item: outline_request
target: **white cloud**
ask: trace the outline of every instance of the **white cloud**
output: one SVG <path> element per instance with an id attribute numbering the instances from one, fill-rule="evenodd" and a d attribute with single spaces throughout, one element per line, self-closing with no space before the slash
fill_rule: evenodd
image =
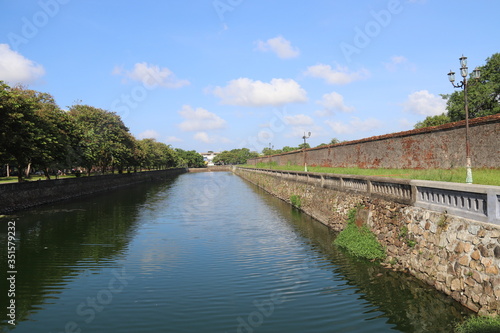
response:
<path id="1" fill-rule="evenodd" d="M 355 110 L 355 108 L 350 106 L 345 105 L 343 96 L 336 92 L 325 94 L 322 96 L 322 100 L 316 102 L 324 108 L 315 113 L 319 116 L 327 116 L 332 115 L 334 111 L 351 112 Z"/>
<path id="2" fill-rule="evenodd" d="M 305 133 L 310 132 L 316 137 L 324 135 L 325 131 L 321 126 L 317 126 L 314 122 L 313 118 L 307 115 L 303 114 L 298 114 L 296 115 L 288 115 L 283 118 L 286 125 L 289 125 L 290 129 L 284 136 L 288 138 L 295 138 L 300 139 Z"/>
<path id="3" fill-rule="evenodd" d="M 406 118 L 400 118 L 399 121 L 399 127 L 406 128 L 414 128 L 412 127 L 416 124 L 413 122 L 412 122 Z"/>
<path id="4" fill-rule="evenodd" d="M 264 52 L 271 51 L 275 53 L 278 57 L 284 59 L 297 57 L 300 53 L 299 49 L 292 47 L 291 43 L 287 40 L 281 36 L 277 36 L 277 37 L 269 39 L 265 42 L 261 41 L 257 41 L 257 49 Z"/>
<path id="5" fill-rule="evenodd" d="M 17 52 L 10 49 L 9 44 L 0 44 L 0 79 L 10 84 L 29 84 L 35 82 L 42 77 L 45 73 L 44 67 L 26 58 Z"/>
<path id="6" fill-rule="evenodd" d="M 325 132 L 325 131 L 323 127 L 316 125 L 307 125 L 303 126 L 293 126 L 291 130 L 291 131 L 284 135 L 285 137 L 290 138 L 295 138 L 301 141 L 297 141 L 303 143 L 302 139 L 303 135 L 309 133 L 307 132 L 311 132 L 311 137 L 316 138 L 327 135 L 329 133 Z"/>
<path id="7" fill-rule="evenodd" d="M 140 139 L 152 138 L 158 140 L 160 136 L 160 135 L 157 131 L 150 129 L 139 134 L 138 137 Z"/>
<path id="8" fill-rule="evenodd" d="M 213 94 L 220 98 L 222 104 L 232 105 L 257 107 L 270 105 L 273 106 L 283 105 L 288 103 L 303 102 L 307 101 L 307 94 L 305 90 L 301 88 L 297 82 L 291 79 L 272 79 L 270 83 L 266 83 L 261 81 L 256 81 L 246 78 L 241 78 L 230 81 L 226 87 L 215 87 L 212 91 Z"/>
<path id="9" fill-rule="evenodd" d="M 392 56 L 389 63 L 384 63 L 384 67 L 389 71 L 393 72 L 399 69 L 409 70 L 410 71 L 414 71 L 416 70 L 416 66 L 412 63 L 408 61 L 408 59 L 403 56 Z"/>
<path id="10" fill-rule="evenodd" d="M 326 120 L 325 123 L 337 134 L 350 134 L 366 132 L 382 127 L 382 122 L 378 120 L 373 118 L 369 118 L 364 120 L 362 120 L 356 117 L 354 117 L 347 123 L 336 121 Z"/>
<path id="11" fill-rule="evenodd" d="M 312 125 L 314 122 L 312 118 L 306 115 L 302 114 L 297 114 L 299 115 L 289 116 L 285 116 L 284 119 L 285 123 L 289 125 L 295 126 L 300 125 L 300 126 L 305 125 Z"/>
<path id="12" fill-rule="evenodd" d="M 165 138 L 165 142 L 169 143 L 178 142 L 182 142 L 183 140 L 174 136 L 169 136 Z"/>
<path id="13" fill-rule="evenodd" d="M 214 113 L 202 108 L 198 108 L 194 109 L 188 105 L 184 105 L 178 113 L 187 120 L 179 124 L 179 128 L 184 131 L 203 131 L 219 129 L 226 127 L 226 121 Z"/>
<path id="14" fill-rule="evenodd" d="M 200 141 L 207 143 L 212 143 L 214 142 L 213 138 L 210 138 L 206 132 L 199 132 L 194 135 L 194 139 Z"/>
<path id="15" fill-rule="evenodd" d="M 402 104 L 404 111 L 416 114 L 427 116 L 432 116 L 441 114 L 446 111 L 446 101 L 442 97 L 434 95 L 430 93 L 426 90 L 422 90 L 413 93 L 408 96 L 408 100 Z"/>
<path id="16" fill-rule="evenodd" d="M 177 78 L 171 70 L 165 67 L 161 68 L 159 66 L 153 65 L 144 62 L 142 63 L 136 63 L 131 71 L 127 71 L 120 67 L 115 67 L 113 71 L 113 75 L 121 75 L 133 81 L 138 81 L 143 83 L 147 87 L 154 87 L 159 86 L 167 88 L 179 88 L 190 84 L 189 80 L 182 80 Z"/>
<path id="17" fill-rule="evenodd" d="M 343 66 L 337 65 L 336 69 L 332 69 L 331 65 L 319 64 L 312 66 L 308 67 L 304 74 L 307 76 L 324 79 L 328 84 L 335 84 L 342 85 L 350 83 L 354 81 L 365 79 L 369 76 L 369 72 L 365 69 L 361 69 L 356 72 L 349 72 L 348 68 Z"/>
<path id="18" fill-rule="evenodd" d="M 201 131 L 203 132 L 197 132 L 193 137 L 195 140 L 200 141 L 205 143 L 209 143 L 211 144 L 219 142 L 224 143 L 230 143 L 232 142 L 228 139 L 224 137 L 218 136 L 212 136 L 208 135 L 208 133 Z"/>

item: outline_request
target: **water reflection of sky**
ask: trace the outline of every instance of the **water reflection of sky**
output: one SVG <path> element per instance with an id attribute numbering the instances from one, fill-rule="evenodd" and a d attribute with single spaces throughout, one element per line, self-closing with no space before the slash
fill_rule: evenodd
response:
<path id="1" fill-rule="evenodd" d="M 67 320 L 75 321 L 84 332 L 159 332 L 167 326 L 172 332 L 236 332 L 240 319 L 245 320 L 257 310 L 256 304 L 274 304 L 272 313 L 255 330 L 261 332 L 321 332 L 340 331 L 363 332 L 424 332 L 431 326 L 434 332 L 448 332 L 452 322 L 462 317 L 461 308 L 430 288 L 402 274 L 385 270 L 379 266 L 351 258 L 331 245 L 335 235 L 324 226 L 230 173 L 197 173 L 179 176 L 170 184 L 143 185 L 114 193 L 18 214 L 25 224 L 20 230 L 23 251 L 19 255 L 20 268 L 26 275 L 19 279 L 19 302 L 26 311 L 20 313 L 20 320 L 14 331 L 32 332 L 43 326 L 48 331 L 62 331 Z M 130 279 L 125 287 L 89 323 L 75 312 L 79 304 L 107 289 L 115 273 L 123 270 Z"/>

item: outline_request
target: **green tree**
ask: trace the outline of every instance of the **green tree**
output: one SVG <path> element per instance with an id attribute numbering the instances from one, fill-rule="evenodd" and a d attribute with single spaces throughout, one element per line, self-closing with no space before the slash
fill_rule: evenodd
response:
<path id="1" fill-rule="evenodd" d="M 285 146 L 282 148 L 282 152 L 289 152 L 297 150 L 299 150 L 301 149 L 297 147 L 293 147 Z"/>
<path id="2" fill-rule="evenodd" d="M 469 115 L 469 119 L 500 113 L 500 53 L 496 53 L 486 59 L 486 65 L 479 67 L 481 74 L 479 80 L 473 79 L 469 74 L 467 92 Z M 447 102 L 447 111 L 446 115 L 429 116 L 424 121 L 416 123 L 415 128 L 441 125 L 445 123 L 459 121 L 465 119 L 465 109 L 464 90 L 460 89 L 446 95 L 441 95 Z"/>
<path id="3" fill-rule="evenodd" d="M 190 168 L 199 168 L 204 167 L 206 166 L 204 161 L 203 156 L 194 150 L 188 151 L 183 150 L 179 148 L 174 149 L 177 153 L 179 157 L 180 161 L 180 166 L 186 166 Z"/>
<path id="4" fill-rule="evenodd" d="M 14 90 L 28 100 L 34 103 L 34 112 L 37 119 L 38 135 L 31 158 L 31 163 L 38 168 L 42 169 L 47 179 L 50 179 L 49 169 L 70 167 L 77 158 L 75 151 L 75 139 L 74 135 L 75 129 L 75 125 L 73 120 L 68 113 L 60 109 L 57 105 L 53 97 L 49 94 L 23 88 L 17 86 Z"/>
<path id="5" fill-rule="evenodd" d="M 469 119 L 500 113 L 500 53 L 496 53 L 486 59 L 486 64 L 478 68 L 481 70 L 481 76 L 479 80 L 468 78 L 468 95 Z M 465 118 L 464 90 L 462 89 L 452 93 L 448 98 L 447 105 L 448 115 L 451 121 L 457 121 L 466 119 Z"/>
<path id="6" fill-rule="evenodd" d="M 79 150 L 82 165 L 85 166 L 89 175 L 91 170 L 94 166 L 100 168 L 104 174 L 110 166 L 111 167 L 115 165 L 122 166 L 126 164 L 133 154 L 133 141 L 128 129 L 116 113 L 86 105 L 75 105 L 70 108 L 70 114 L 75 120 L 77 133 L 80 139 Z"/>
<path id="7" fill-rule="evenodd" d="M 18 170 L 18 182 L 24 181 L 24 173 L 28 170 L 33 158 L 37 153 L 39 146 L 46 143 L 46 137 L 43 131 L 44 126 L 40 126 L 40 120 L 35 111 L 37 106 L 34 100 L 22 92 L 22 89 L 12 88 L 0 80 L 0 153 L 6 160 L 14 160 Z"/>
<path id="8" fill-rule="evenodd" d="M 437 126 L 445 124 L 451 122 L 450 117 L 446 114 L 444 113 L 440 115 L 430 116 L 426 117 L 423 121 L 419 122 L 416 123 L 414 127 L 416 129 L 428 127 L 433 126 Z"/>
<path id="9" fill-rule="evenodd" d="M 230 151 L 224 151 L 219 154 L 214 158 L 213 162 L 217 164 L 245 164 L 248 159 L 255 158 L 259 156 L 257 152 L 252 152 L 247 148 L 242 148 L 240 149 L 233 149 Z"/>
<path id="10" fill-rule="evenodd" d="M 341 142 L 340 140 L 336 138 L 332 138 L 330 142 L 328 143 L 322 143 L 319 145 L 315 147 L 320 147 L 324 146 L 337 144 Z"/>
<path id="11" fill-rule="evenodd" d="M 279 149 L 264 148 L 262 151 L 262 155 L 269 156 L 269 155 L 273 155 L 282 153 L 282 151 L 283 150 Z"/>

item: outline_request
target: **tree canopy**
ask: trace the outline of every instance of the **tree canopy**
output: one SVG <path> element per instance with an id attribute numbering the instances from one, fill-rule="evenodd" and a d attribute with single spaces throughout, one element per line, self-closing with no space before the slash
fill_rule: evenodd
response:
<path id="1" fill-rule="evenodd" d="M 50 179 L 50 171 L 62 169 L 84 168 L 88 173 L 98 170 L 103 173 L 116 170 L 121 173 L 125 170 L 150 169 L 161 169 L 179 166 L 196 167 L 206 166 L 202 156 L 195 151 L 185 151 L 181 149 L 175 149 L 168 145 L 150 138 L 138 140 L 131 134 L 128 128 L 116 113 L 91 106 L 78 104 L 71 106 L 68 111 L 60 109 L 51 94 L 34 91 L 21 86 L 11 87 L 0 80 L 0 164 L 7 164 L 17 167 L 18 181 L 23 181 L 32 168 L 43 171 L 47 179 Z"/>
<path id="2" fill-rule="evenodd" d="M 254 158 L 259 156 L 259 154 L 255 152 L 250 152 L 249 148 L 243 148 L 239 149 L 233 149 L 229 151 L 224 151 L 219 154 L 215 156 L 213 162 L 216 164 L 245 164 L 248 159 Z"/>
<path id="3" fill-rule="evenodd" d="M 469 74 L 467 89 L 469 116 L 470 119 L 500 113 L 500 53 L 496 53 L 486 59 L 486 65 L 478 67 L 481 71 L 481 75 L 478 80 L 474 79 Z M 447 102 L 446 113 L 441 115 L 429 116 L 424 120 L 416 124 L 414 128 L 420 128 L 430 126 L 436 126 L 465 119 L 465 112 L 464 89 L 454 91 L 452 94 L 441 95 Z"/>
<path id="4" fill-rule="evenodd" d="M 180 165 L 184 165 L 190 168 L 197 168 L 204 167 L 205 163 L 202 155 L 193 150 L 189 151 L 186 151 L 179 148 L 175 149 L 180 160 Z"/>
<path id="5" fill-rule="evenodd" d="M 73 120 L 63 111 L 59 108 L 50 94 L 42 93 L 19 86 L 12 88 L 0 81 L 0 155 L 3 161 L 14 164 L 18 170 L 18 180 L 22 181 L 25 174 L 29 174 L 30 166 L 35 165 L 42 170 L 49 179 L 48 168 L 56 168 L 65 164 L 71 164 L 71 160 L 75 158 L 73 134 L 75 129 Z"/>

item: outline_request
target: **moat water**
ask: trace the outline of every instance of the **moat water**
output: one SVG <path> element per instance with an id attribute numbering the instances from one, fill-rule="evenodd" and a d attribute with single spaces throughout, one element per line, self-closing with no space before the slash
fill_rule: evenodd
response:
<path id="1" fill-rule="evenodd" d="M 15 326 L 8 323 L 9 281 L 4 277 L 0 284 L 0 332 L 246 332 L 452 332 L 454 325 L 470 312 L 451 299 L 408 275 L 387 270 L 376 264 L 354 258 L 332 245 L 336 235 L 323 225 L 229 172 L 183 174 L 162 183 L 136 185 L 106 193 L 42 207 L 1 218 L 0 259 L 2 274 L 7 275 L 7 223 L 15 220 L 16 234 Z"/>

